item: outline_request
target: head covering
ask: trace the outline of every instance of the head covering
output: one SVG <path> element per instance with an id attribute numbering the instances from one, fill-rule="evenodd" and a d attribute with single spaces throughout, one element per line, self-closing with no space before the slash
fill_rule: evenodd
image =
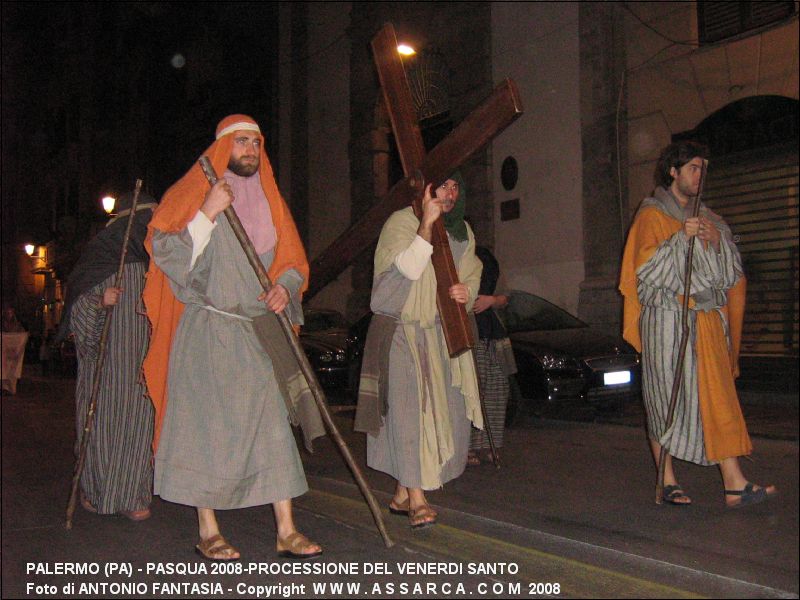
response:
<path id="1" fill-rule="evenodd" d="M 251 117 L 244 115 L 235 114 L 227 117 L 220 122 L 216 129 L 215 139 L 218 140 L 224 136 L 239 130 L 252 131 L 261 134 L 260 128 L 256 122 Z"/>
<path id="2" fill-rule="evenodd" d="M 154 448 L 157 447 L 167 396 L 168 363 L 172 341 L 184 307 L 175 297 L 163 272 L 151 261 L 143 296 L 146 308 L 152 327 L 149 349 L 143 367 L 149 393 L 155 408 Z M 267 272 L 272 282 L 289 269 L 296 269 L 305 278 L 300 294 L 307 288 L 309 269 L 304 249 L 288 207 L 279 192 L 262 142 L 259 151 L 260 157 L 258 175 L 267 200 L 277 236 L 274 261 Z M 166 192 L 149 225 L 145 246 L 152 256 L 152 239 L 154 230 L 165 232 L 179 232 L 188 224 L 202 205 L 209 185 L 199 163 L 195 162 L 188 172 Z M 216 128 L 217 139 L 202 153 L 209 158 L 218 176 L 222 176 L 228 165 L 233 145 L 233 132 L 241 130 L 260 131 L 255 120 L 246 115 L 234 114 L 223 119 Z"/>
<path id="3" fill-rule="evenodd" d="M 459 187 L 459 193 L 458 198 L 452 210 L 443 215 L 445 228 L 452 237 L 458 241 L 465 241 L 467 238 L 467 231 L 464 219 L 467 192 L 465 183 L 460 171 L 456 171 L 448 178 L 456 181 Z"/>
<path id="4" fill-rule="evenodd" d="M 86 244 L 80 257 L 67 280 L 67 291 L 61 323 L 53 343 L 58 344 L 69 335 L 69 326 L 72 306 L 76 300 L 117 271 L 122 251 L 122 245 L 132 204 L 133 192 L 127 192 L 119 199 L 118 206 L 120 210 L 96 236 Z M 144 247 L 144 241 L 147 234 L 147 225 L 152 216 L 152 211 L 157 205 L 154 199 L 145 192 L 140 192 L 135 215 L 131 228 L 125 260 L 126 264 L 138 262 L 148 263 L 149 257 Z"/>
<path id="5" fill-rule="evenodd" d="M 115 206 L 116 211 L 106 225 L 107 229 L 121 219 L 127 223 L 127 217 L 130 213 L 133 203 L 135 191 L 130 191 L 124 193 L 118 200 Z M 148 210 L 152 212 L 158 205 L 155 199 L 147 193 L 140 191 L 137 201 L 137 205 L 136 212 Z M 152 216 L 150 212 L 147 213 L 148 220 Z M 142 242 L 147 231 L 141 238 Z M 133 228 L 137 225 L 134 223 Z M 147 223 L 145 222 L 145 230 Z"/>

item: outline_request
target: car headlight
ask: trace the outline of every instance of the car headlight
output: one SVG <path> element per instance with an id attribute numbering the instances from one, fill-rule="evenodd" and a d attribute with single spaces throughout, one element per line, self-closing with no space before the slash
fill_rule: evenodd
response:
<path id="1" fill-rule="evenodd" d="M 338 350 L 334 352 L 330 351 L 326 351 L 319 354 L 318 358 L 321 363 L 330 363 L 334 362 L 341 363 L 346 363 L 346 354 L 345 350 Z"/>
<path id="2" fill-rule="evenodd" d="M 542 354 L 539 358 L 545 370 L 554 370 L 565 369 L 571 366 L 572 362 L 568 357 L 562 355 L 550 354 Z"/>

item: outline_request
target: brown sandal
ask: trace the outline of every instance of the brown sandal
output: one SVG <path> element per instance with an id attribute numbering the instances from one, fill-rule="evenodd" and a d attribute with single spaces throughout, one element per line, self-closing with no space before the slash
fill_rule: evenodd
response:
<path id="1" fill-rule="evenodd" d="M 315 557 L 322 554 L 322 549 L 311 552 L 303 552 L 305 549 L 318 544 L 309 540 L 306 536 L 298 532 L 295 532 L 283 539 L 278 538 L 276 549 L 279 557 L 295 559 L 306 559 Z"/>
<path id="2" fill-rule="evenodd" d="M 396 515 L 404 516 L 408 516 L 409 512 L 409 499 L 405 498 L 407 499 L 399 504 L 395 503 L 393 498 L 389 505 L 389 510 L 391 514 Z"/>
<path id="3" fill-rule="evenodd" d="M 151 512 L 149 508 L 131 511 L 126 510 L 120 511 L 116 513 L 134 522 L 143 521 L 151 517 Z"/>
<path id="4" fill-rule="evenodd" d="M 410 525 L 412 528 L 417 529 L 435 525 L 438 514 L 428 505 L 426 504 L 416 509 L 410 508 L 408 513 Z"/>
<path id="5" fill-rule="evenodd" d="M 217 534 L 196 544 L 195 550 L 198 554 L 207 560 L 217 562 L 238 561 L 241 557 L 234 557 L 230 555 L 239 552 L 236 548 L 232 546 L 225 540 L 221 534 Z"/>

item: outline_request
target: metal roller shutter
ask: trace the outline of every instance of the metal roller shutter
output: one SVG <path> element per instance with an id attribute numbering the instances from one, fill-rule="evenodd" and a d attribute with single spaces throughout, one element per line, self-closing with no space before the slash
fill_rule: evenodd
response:
<path id="1" fill-rule="evenodd" d="M 730 225 L 742 255 L 746 275 L 748 279 L 747 300 L 742 343 L 742 356 L 798 356 L 798 152 L 794 150 L 765 157 L 763 152 L 733 159 L 720 158 L 712 160 L 704 193 L 704 201 L 716 212 L 722 215 Z"/>

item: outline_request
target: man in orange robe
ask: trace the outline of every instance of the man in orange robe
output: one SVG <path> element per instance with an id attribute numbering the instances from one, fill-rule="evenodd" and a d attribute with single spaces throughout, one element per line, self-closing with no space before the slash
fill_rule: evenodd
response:
<path id="1" fill-rule="evenodd" d="M 150 222 L 146 246 L 152 257 L 143 296 L 153 328 L 144 372 L 156 411 L 154 492 L 167 500 L 197 507 L 200 541 L 195 550 L 209 560 L 237 560 L 241 554 L 221 536 L 215 511 L 272 503 L 277 525 L 277 550 L 280 556 L 303 558 L 319 555 L 322 548 L 299 533 L 294 525 L 291 500 L 308 489 L 289 421 L 296 420 L 287 389 L 298 387 L 285 376 L 282 348 L 288 346 L 273 315 L 284 310 L 295 324 L 303 321 L 300 300 L 308 279 L 308 263 L 292 217 L 277 188 L 257 122 L 244 115 L 231 115 L 218 124 L 215 141 L 205 152 L 221 179 L 211 189 L 198 164 L 168 190 Z M 268 293 L 264 293 L 227 219 L 221 213 L 232 204 L 274 285 Z"/>
<path id="2" fill-rule="evenodd" d="M 700 216 L 693 218 L 691 200 L 697 196 L 706 150 L 698 144 L 685 141 L 672 144 L 662 152 L 656 167 L 656 188 L 653 197 L 645 199 L 639 209 L 629 232 L 622 263 L 620 289 L 624 297 L 623 337 L 643 354 L 643 393 L 651 449 L 657 464 L 662 446 L 667 448 L 663 500 L 668 504 L 685 506 L 692 502 L 677 482 L 672 465 L 672 457 L 704 465 L 718 464 L 723 478 L 726 506 L 738 507 L 761 502 L 777 492 L 774 486 L 762 487 L 748 482 L 741 470 L 738 457 L 750 454 L 752 447 L 742 415 L 734 383 L 738 370 L 738 352 L 744 306 L 745 281 L 740 257 L 729 228 L 722 218 L 701 204 Z M 667 416 L 680 345 L 683 284 L 688 246 L 695 243 L 688 315 L 689 336 L 680 391 L 673 420 L 668 424 Z"/>

